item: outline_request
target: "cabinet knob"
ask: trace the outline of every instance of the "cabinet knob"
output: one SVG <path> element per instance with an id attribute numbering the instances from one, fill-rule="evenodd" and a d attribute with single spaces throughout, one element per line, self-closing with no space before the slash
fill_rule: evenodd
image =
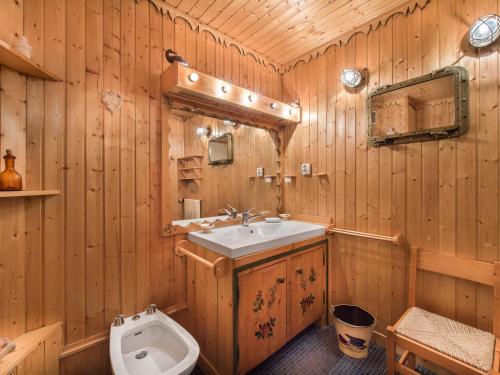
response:
<path id="1" fill-rule="evenodd" d="M 285 281 L 285 277 L 278 277 L 277 280 L 278 283 L 283 284 Z"/>
<path id="2" fill-rule="evenodd" d="M 303 269 L 301 268 L 296 268 L 296 273 L 299 274 L 303 274 Z"/>

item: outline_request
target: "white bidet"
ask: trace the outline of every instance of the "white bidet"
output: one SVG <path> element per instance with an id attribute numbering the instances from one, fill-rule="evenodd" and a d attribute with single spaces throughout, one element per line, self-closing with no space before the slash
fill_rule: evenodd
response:
<path id="1" fill-rule="evenodd" d="M 172 319 L 151 305 L 147 311 L 125 319 L 119 316 L 111 326 L 110 341 L 110 353 L 112 369 L 115 375 L 134 375 L 138 374 L 159 375 L 179 375 L 190 374 L 195 367 L 200 351 L 198 343 L 185 329 Z"/>

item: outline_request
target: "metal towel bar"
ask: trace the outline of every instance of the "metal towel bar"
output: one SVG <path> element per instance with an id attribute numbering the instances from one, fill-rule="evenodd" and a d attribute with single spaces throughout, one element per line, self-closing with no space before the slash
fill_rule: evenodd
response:
<path id="1" fill-rule="evenodd" d="M 403 238 L 401 234 L 397 234 L 393 236 L 382 235 L 369 233 L 337 228 L 331 226 L 327 228 L 327 233 L 335 233 L 353 236 L 373 239 L 377 240 L 390 242 L 395 245 L 401 245 L 403 242 Z"/>
<path id="2" fill-rule="evenodd" d="M 219 278 L 225 275 L 227 270 L 227 257 L 220 257 L 216 259 L 213 263 L 197 255 L 190 251 L 191 243 L 187 240 L 181 240 L 176 242 L 175 247 L 175 251 L 176 255 L 181 256 L 186 256 L 202 264 L 207 268 L 213 271 L 215 277 Z"/>

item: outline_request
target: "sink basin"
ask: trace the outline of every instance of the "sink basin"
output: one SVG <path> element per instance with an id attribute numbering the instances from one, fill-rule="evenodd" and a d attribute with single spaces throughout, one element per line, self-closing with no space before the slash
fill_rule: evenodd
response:
<path id="1" fill-rule="evenodd" d="M 240 225 L 213 229 L 210 233 L 194 232 L 188 234 L 188 240 L 215 252 L 219 253 L 233 259 L 246 255 L 265 250 L 298 242 L 310 238 L 316 237 L 325 234 L 325 227 L 321 225 L 308 223 L 299 221 L 285 221 L 277 223 L 255 222 L 246 227 Z"/>

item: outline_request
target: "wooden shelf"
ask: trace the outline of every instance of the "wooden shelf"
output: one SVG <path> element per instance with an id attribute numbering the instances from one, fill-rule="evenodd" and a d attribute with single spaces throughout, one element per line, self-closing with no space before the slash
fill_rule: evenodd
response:
<path id="1" fill-rule="evenodd" d="M 203 158 L 203 156 L 201 155 L 188 155 L 190 156 L 186 156 L 177 158 L 177 160 L 182 161 L 194 159 L 199 158 Z"/>
<path id="2" fill-rule="evenodd" d="M 189 167 L 187 168 L 180 168 L 177 170 L 182 171 L 187 171 L 196 170 L 200 170 L 203 168 L 199 167 Z"/>
<path id="3" fill-rule="evenodd" d="M 24 190 L 26 191 L 0 191 L 0 198 L 5 198 L 24 197 L 45 196 L 51 196 L 58 195 L 60 194 L 60 190 L 36 190 L 28 191 Z"/>
<path id="4" fill-rule="evenodd" d="M 14 48 L 4 41 L 0 39 L 0 64 L 8 67 L 20 73 L 30 76 L 46 80 L 60 82 L 62 79 L 46 69 L 39 66 L 33 61 L 27 58 L 17 51 Z"/>
<path id="5" fill-rule="evenodd" d="M 312 177 L 321 177 L 328 176 L 328 174 L 326 173 L 317 173 L 312 175 L 314 176 Z"/>
<path id="6" fill-rule="evenodd" d="M 189 177 L 191 178 L 179 178 L 180 181 L 191 181 L 198 180 L 202 180 L 202 178 L 200 177 L 193 178 Z"/>
<path id="7" fill-rule="evenodd" d="M 296 178 L 296 175 L 290 174 L 286 174 L 282 177 L 289 178 Z"/>
<path id="8" fill-rule="evenodd" d="M 301 109 L 249 90 L 190 68 L 174 63 L 161 74 L 161 91 L 169 100 L 173 108 L 202 114 L 224 120 L 230 120 L 236 123 L 257 127 L 278 130 L 289 125 L 300 123 L 301 119 Z M 220 89 L 224 86 L 231 86 L 231 91 L 224 93 Z M 189 78 L 193 72 L 198 77 L 193 81 Z"/>

